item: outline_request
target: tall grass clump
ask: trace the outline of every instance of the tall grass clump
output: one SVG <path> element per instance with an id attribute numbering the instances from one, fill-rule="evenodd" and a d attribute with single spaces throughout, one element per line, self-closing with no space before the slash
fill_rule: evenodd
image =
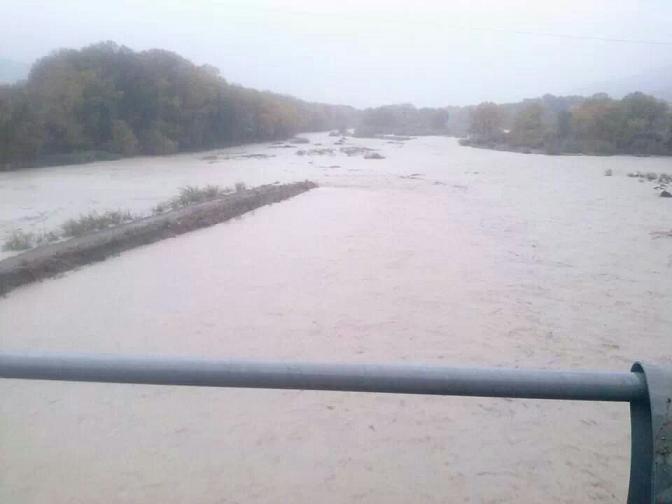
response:
<path id="1" fill-rule="evenodd" d="M 3 244 L 2 249 L 4 251 L 21 251 L 30 249 L 40 245 L 47 244 L 56 241 L 60 238 L 57 233 L 51 232 L 35 233 L 29 232 L 25 232 L 21 230 L 15 230 Z"/>
<path id="2" fill-rule="evenodd" d="M 177 196 L 165 202 L 159 204 L 153 209 L 154 214 L 159 214 L 171 210 L 175 210 L 196 204 L 216 199 L 232 192 L 231 188 L 223 188 L 217 185 L 208 185 L 203 187 L 187 186 L 180 188 Z"/>
<path id="3" fill-rule="evenodd" d="M 208 185 L 201 188 L 193 186 L 188 186 L 181 188 L 178 196 L 176 200 L 180 208 L 183 207 L 211 200 L 220 197 L 230 191 L 219 186 L 215 185 Z"/>
<path id="4" fill-rule="evenodd" d="M 34 239 L 34 235 L 31 233 L 27 233 L 21 230 L 15 230 L 4 243 L 2 249 L 4 251 L 20 251 L 29 249 L 33 247 Z"/>
<path id="5" fill-rule="evenodd" d="M 62 226 L 63 235 L 67 237 L 77 237 L 89 233 L 102 230 L 132 221 L 135 217 L 128 211 L 115 210 L 117 211 L 106 211 L 102 213 L 92 212 L 82 215 L 77 218 L 68 220 Z"/>
<path id="6" fill-rule="evenodd" d="M 52 242 L 57 241 L 61 238 L 56 232 L 48 231 L 50 232 L 45 232 L 39 233 L 34 235 L 34 246 L 38 246 L 47 244 Z"/>

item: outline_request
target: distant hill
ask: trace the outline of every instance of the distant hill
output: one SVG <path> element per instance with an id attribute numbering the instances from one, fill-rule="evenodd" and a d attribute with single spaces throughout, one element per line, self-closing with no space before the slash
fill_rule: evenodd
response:
<path id="1" fill-rule="evenodd" d="M 629 77 L 596 83 L 574 90 L 574 94 L 589 95 L 601 92 L 604 92 L 615 98 L 621 98 L 627 94 L 636 91 L 640 91 L 664 100 L 672 102 L 672 65 L 651 70 L 635 75 Z"/>
<path id="2" fill-rule="evenodd" d="M 0 58 L 0 83 L 12 83 L 27 78 L 30 69 L 30 65 L 24 63 L 2 58 Z"/>

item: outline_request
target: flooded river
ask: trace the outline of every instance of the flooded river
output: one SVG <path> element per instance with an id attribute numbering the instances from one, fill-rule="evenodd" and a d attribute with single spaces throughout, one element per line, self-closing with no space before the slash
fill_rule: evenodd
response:
<path id="1" fill-rule="evenodd" d="M 625 176 L 628 171 L 672 171 L 669 159 L 525 155 L 459 147 L 453 138 L 426 137 L 399 143 L 361 138 L 348 143 L 378 149 L 387 159 L 371 160 L 342 153 L 298 156 L 295 150 L 328 147 L 337 139 L 314 133 L 311 144 L 284 149 L 266 144 L 161 158 L 146 158 L 0 174 L 0 231 L 52 229 L 84 211 L 122 208 L 143 214 L 187 184 L 251 185 L 307 179 L 318 181 L 320 188 L 229 222 L 143 247 L 51 280 L 23 287 L 0 299 L 0 350 L 74 351 L 332 362 L 393 362 L 520 367 L 627 370 L 635 359 L 672 365 L 672 239 L 651 234 L 670 229 L 670 201 L 657 197 L 651 186 Z M 5 381 L 0 386 L 0 503 L 193 503 L 624 502 L 630 461 L 628 405 L 616 404 L 315 392 L 249 390 Z"/>

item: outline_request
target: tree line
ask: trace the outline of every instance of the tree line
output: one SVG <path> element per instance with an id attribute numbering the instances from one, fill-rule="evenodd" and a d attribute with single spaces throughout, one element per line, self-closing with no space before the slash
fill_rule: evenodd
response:
<path id="1" fill-rule="evenodd" d="M 357 118 L 356 136 L 373 136 L 381 134 L 408 135 L 440 135 L 448 133 L 448 121 L 450 117 L 450 112 L 448 108 L 417 108 L 411 104 L 402 104 L 398 105 L 389 105 L 373 108 L 369 108 L 362 111 Z"/>
<path id="2" fill-rule="evenodd" d="M 646 155 L 672 155 L 672 112 L 666 102 L 636 91 L 619 100 L 602 93 L 589 97 L 548 95 L 515 103 L 501 104 L 486 101 L 476 106 L 431 108 L 416 108 L 412 105 L 391 105 L 367 109 L 358 116 L 356 134 L 363 136 L 382 134 L 415 135 L 448 135 L 462 137 L 461 144 L 500 149 L 553 154 L 577 154 L 600 155 L 623 154 Z"/>
<path id="3" fill-rule="evenodd" d="M 105 42 L 77 50 L 65 49 L 57 51 L 34 63 L 27 80 L 13 85 L 0 85 L 0 170 L 40 165 L 80 162 L 144 154 L 153 155 L 212 148 L 239 143 L 282 139 L 303 131 L 319 131 L 350 126 L 356 111 L 350 107 L 311 103 L 287 96 L 245 88 L 228 82 L 210 65 L 199 66 L 172 52 L 157 49 L 137 52 L 113 42 Z"/>
<path id="4" fill-rule="evenodd" d="M 634 92 L 620 99 L 614 99 L 603 93 L 586 98 L 576 96 L 560 97 L 548 95 L 514 104 L 499 105 L 487 102 L 471 108 L 467 139 L 462 143 L 472 145 L 551 154 L 576 153 L 595 155 L 627 154 L 642 155 L 672 155 L 672 114 L 667 103 L 640 92 Z"/>
<path id="5" fill-rule="evenodd" d="M 27 80 L 13 85 L 0 85 L 0 170 L 44 165 L 65 164 L 138 155 L 158 155 L 193 150 L 203 150 L 241 143 L 282 139 L 303 131 L 342 130 L 355 124 L 358 136 L 383 134 L 412 135 L 440 134 L 466 137 L 461 143 L 486 147 L 554 154 L 567 153 L 603 154 L 672 155 L 672 114 L 667 103 L 637 91 L 619 100 L 600 93 L 588 98 L 576 96 L 561 97 L 550 95 L 511 104 L 483 103 L 470 107 L 417 108 L 408 104 L 383 106 L 359 111 L 351 107 L 306 102 L 292 97 L 250 89 L 227 82 L 215 68 L 207 65 L 199 66 L 172 52 L 157 49 L 137 52 L 113 42 L 103 42 L 80 50 L 62 49 L 34 63 Z"/>

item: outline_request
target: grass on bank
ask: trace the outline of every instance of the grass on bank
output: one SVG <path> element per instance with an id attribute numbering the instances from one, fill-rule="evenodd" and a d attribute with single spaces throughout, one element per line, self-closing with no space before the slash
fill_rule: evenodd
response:
<path id="1" fill-rule="evenodd" d="M 130 222 L 138 218 L 128 211 L 115 210 L 113 211 L 107 211 L 100 213 L 94 211 L 80 216 L 74 219 L 69 219 L 61 226 L 64 237 L 78 237 L 88 233 L 94 232 L 106 229 Z"/>
<path id="2" fill-rule="evenodd" d="M 223 187 L 216 185 L 207 185 L 203 187 L 191 186 L 186 186 L 179 189 L 178 195 L 165 202 L 160 203 L 154 207 L 153 214 L 157 215 L 171 210 L 175 210 L 197 204 L 217 199 L 229 194 L 246 190 L 247 186 L 242 182 L 237 182 L 233 189 L 229 187 Z"/>
<path id="3" fill-rule="evenodd" d="M 144 216 L 132 214 L 129 210 L 108 210 L 101 213 L 94 211 L 66 221 L 60 227 L 60 232 L 53 231 L 40 233 L 26 232 L 20 229 L 12 232 L 2 245 L 2 251 L 18 252 L 27 250 L 66 238 L 77 237 L 128 223 L 137 220 Z M 216 185 L 207 185 L 203 187 L 191 186 L 186 186 L 179 189 L 178 195 L 165 202 L 159 204 L 153 210 L 154 215 L 217 199 L 234 192 L 240 192 L 248 189 L 244 182 L 237 182 L 233 188 L 223 187 Z"/>
<path id="4" fill-rule="evenodd" d="M 60 238 L 58 234 L 53 232 L 34 233 L 30 232 L 25 232 L 21 230 L 14 230 L 9 237 L 4 243 L 2 249 L 4 251 L 20 251 L 27 250 L 32 248 L 59 240 Z"/>

